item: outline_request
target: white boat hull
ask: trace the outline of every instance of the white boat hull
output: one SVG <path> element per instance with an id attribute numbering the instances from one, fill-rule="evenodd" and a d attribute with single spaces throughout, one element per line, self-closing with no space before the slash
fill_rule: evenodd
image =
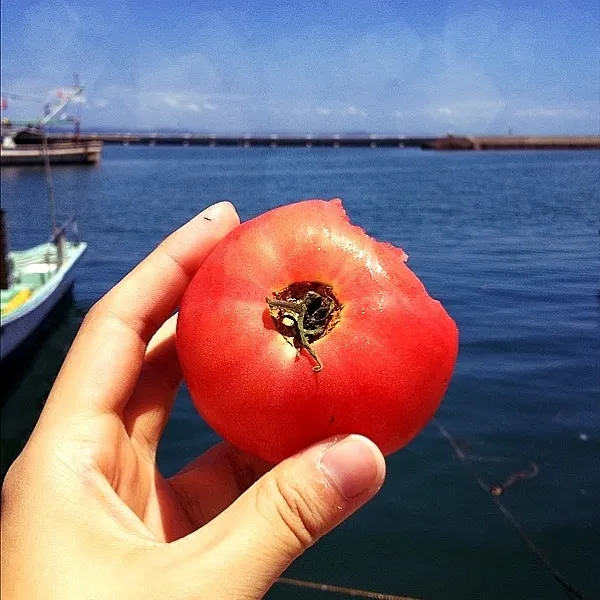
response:
<path id="1" fill-rule="evenodd" d="M 49 144 L 47 151 L 49 162 L 53 164 L 95 164 L 100 160 L 103 147 L 103 143 L 98 141 L 92 142 L 74 142 Z M 35 144 L 25 144 L 12 147 L 0 147 L 0 164 L 4 166 L 27 165 L 44 165 L 44 146 Z"/>
<path id="2" fill-rule="evenodd" d="M 10 358 L 12 354 L 16 352 L 26 340 L 43 326 L 46 318 L 57 305 L 67 294 L 74 284 L 75 276 L 74 267 L 85 251 L 87 247 L 85 243 L 81 243 L 76 254 L 68 262 L 53 278 L 53 284 L 45 287 L 42 293 L 38 294 L 20 309 L 9 315 L 2 317 L 1 328 L 0 359 L 4 361 Z"/>

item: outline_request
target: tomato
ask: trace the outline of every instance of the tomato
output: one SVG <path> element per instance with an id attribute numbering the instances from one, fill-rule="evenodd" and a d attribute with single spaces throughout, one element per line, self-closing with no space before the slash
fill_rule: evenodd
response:
<path id="1" fill-rule="evenodd" d="M 458 328 L 439 302 L 429 297 L 422 283 L 405 264 L 407 257 L 401 249 L 375 240 L 349 222 L 340 200 L 309 200 L 276 208 L 240 225 L 218 244 L 193 278 L 182 299 L 177 326 L 177 346 L 184 377 L 197 410 L 213 429 L 240 449 L 274 463 L 318 441 L 339 434 L 360 433 L 372 439 L 385 455 L 394 452 L 410 441 L 433 416 L 445 392 L 455 364 L 458 344 Z"/>

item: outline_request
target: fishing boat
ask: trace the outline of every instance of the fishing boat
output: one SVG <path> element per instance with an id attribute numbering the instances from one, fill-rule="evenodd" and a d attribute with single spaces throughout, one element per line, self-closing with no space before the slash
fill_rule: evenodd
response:
<path id="1" fill-rule="evenodd" d="M 24 250 L 9 251 L 5 212 L 0 208 L 0 358 L 4 372 L 5 365 L 17 358 L 30 341 L 48 325 L 51 316 L 71 291 L 75 280 L 75 267 L 87 249 L 87 244 L 79 239 L 76 220 L 72 217 L 59 227 L 57 223 L 54 190 L 48 145 L 43 139 L 43 155 L 50 213 L 50 240 Z"/>
<path id="2" fill-rule="evenodd" d="M 2 244 L 0 299 L 1 312 L 0 321 L 1 326 L 0 357 L 3 363 L 17 353 L 31 337 L 43 327 L 49 315 L 71 291 L 75 280 L 75 267 L 87 249 L 87 244 L 78 239 L 76 224 L 74 218 L 55 230 L 49 241 L 24 250 L 14 251 L 7 251 L 4 210 L 1 210 L 1 246 Z M 74 238 L 68 240 L 68 234 Z"/>
<path id="3" fill-rule="evenodd" d="M 43 165 L 47 158 L 51 164 L 95 164 L 100 160 L 103 148 L 103 142 L 98 140 L 83 140 L 79 138 L 80 119 L 71 118 L 61 114 L 67 105 L 83 93 L 84 89 L 76 78 L 75 87 L 68 93 L 61 92 L 59 96 L 60 100 L 56 106 L 45 105 L 45 115 L 35 123 L 14 123 L 7 119 L 2 119 L 2 143 L 0 147 L 0 164 L 4 166 L 27 165 Z M 64 141 L 64 135 L 56 139 L 46 133 L 45 128 L 59 116 L 59 122 L 65 122 L 72 121 L 75 125 L 75 132 L 68 141 Z M 3 109 L 8 106 L 3 98 Z"/>
<path id="4" fill-rule="evenodd" d="M 35 165 L 44 165 L 44 143 L 43 132 L 35 128 L 29 128 L 2 132 L 2 145 L 0 149 L 0 162 L 2 166 Z M 71 141 L 53 141 L 48 135 L 47 148 L 48 158 L 52 164 L 96 164 L 100 160 L 103 148 L 103 141 L 86 141 L 75 139 Z"/>

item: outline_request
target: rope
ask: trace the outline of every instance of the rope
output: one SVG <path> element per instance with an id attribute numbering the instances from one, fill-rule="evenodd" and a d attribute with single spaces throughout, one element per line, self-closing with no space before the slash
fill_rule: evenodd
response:
<path id="1" fill-rule="evenodd" d="M 43 129 L 42 133 L 44 166 L 44 169 L 49 199 L 49 207 L 53 235 L 57 228 L 56 208 L 52 175 L 50 164 L 48 142 L 47 132 Z"/>
<path id="2" fill-rule="evenodd" d="M 49 207 L 52 231 L 52 238 L 56 246 L 57 269 L 61 267 L 64 259 L 63 250 L 63 242 L 62 231 L 60 234 L 57 226 L 56 205 L 54 191 L 54 187 L 50 162 L 48 142 L 48 137 L 44 128 L 42 132 L 43 147 L 44 167 L 46 181 L 48 192 Z"/>
<path id="3" fill-rule="evenodd" d="M 507 488 L 521 481 L 537 477 L 539 473 L 539 468 L 537 464 L 532 461 L 530 470 L 523 470 L 513 474 L 503 483 L 491 488 L 491 494 L 496 497 L 502 495 Z"/>
<path id="4" fill-rule="evenodd" d="M 482 478 L 468 454 L 468 446 L 464 441 L 455 439 L 435 418 L 431 421 L 452 448 L 455 454 L 470 471 L 480 488 L 489 495 L 500 512 L 515 529 L 533 554 L 559 585 L 565 594 L 572 599 L 583 600 L 583 593 L 568 582 L 549 561 L 526 532 L 521 524 L 508 510 L 500 499 L 506 489 L 520 481 L 537 477 L 539 470 L 537 463 L 531 462 L 530 470 L 523 470 L 510 475 L 504 483 L 490 487 Z M 277 580 L 278 583 L 328 593 L 334 593 L 357 598 L 363 598 L 373 600 L 420 600 L 412 597 L 395 595 L 295 579 L 282 577 Z"/>
<path id="5" fill-rule="evenodd" d="M 277 580 L 278 583 L 304 588 L 311 589 L 323 592 L 335 593 L 351 597 L 375 600 L 420 600 L 412 597 L 394 595 L 344 587 L 282 577 Z"/>
<path id="6" fill-rule="evenodd" d="M 522 471 L 513 475 L 503 485 L 490 487 L 483 481 L 474 465 L 463 450 L 457 441 L 441 424 L 435 417 L 432 422 L 453 449 L 456 455 L 472 473 L 480 488 L 485 492 L 489 494 L 499 511 L 516 530 L 531 551 L 542 565 L 556 581 L 567 596 L 579 600 L 584 598 L 582 592 L 568 582 L 549 561 L 525 531 L 521 524 L 508 510 L 499 498 L 505 488 L 521 480 L 535 477 L 540 472 L 537 464 L 532 462 L 532 467 L 530 471 Z"/>

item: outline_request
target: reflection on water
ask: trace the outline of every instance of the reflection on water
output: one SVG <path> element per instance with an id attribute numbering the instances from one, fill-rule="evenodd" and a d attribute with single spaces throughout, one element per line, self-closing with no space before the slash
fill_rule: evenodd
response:
<path id="1" fill-rule="evenodd" d="M 9 466 L 22 449 L 38 418 L 56 376 L 79 327 L 85 312 L 76 305 L 70 293 L 53 314 L 49 317 L 43 332 L 28 342 L 21 356 L 7 365 L 2 364 L 2 388 L 0 394 L 0 403 L 2 407 L 2 418 L 0 422 L 0 445 L 1 453 L 0 472 L 3 479 Z"/>

